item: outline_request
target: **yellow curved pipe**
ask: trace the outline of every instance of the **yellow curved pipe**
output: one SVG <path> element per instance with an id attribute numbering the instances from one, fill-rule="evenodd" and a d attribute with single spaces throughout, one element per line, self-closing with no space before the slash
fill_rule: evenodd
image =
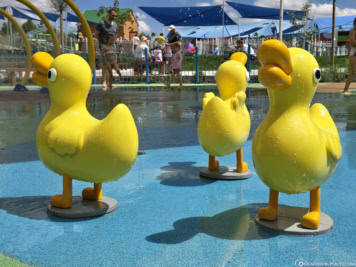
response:
<path id="1" fill-rule="evenodd" d="M 43 21 L 47 28 L 53 40 L 54 48 L 54 57 L 57 57 L 60 53 L 60 48 L 58 39 L 54 30 L 47 18 L 45 16 L 37 7 L 27 0 L 15 0 L 25 5 L 35 12 L 41 19 Z"/>
<path id="2" fill-rule="evenodd" d="M 83 15 L 80 10 L 74 3 L 72 0 L 64 0 L 71 8 L 75 13 L 78 17 L 82 25 L 84 33 L 88 39 L 89 51 L 89 65 L 93 73 L 94 68 L 95 58 L 95 50 L 94 43 L 91 31 L 87 21 Z"/>
<path id="3" fill-rule="evenodd" d="M 15 20 L 13 16 L 12 16 L 2 9 L 0 7 L 0 14 L 1 14 L 8 18 L 15 26 L 19 31 L 24 41 L 26 49 L 26 55 L 27 58 L 26 63 L 26 69 L 24 77 L 21 83 L 22 85 L 26 85 L 32 66 L 32 62 L 31 57 L 32 56 L 31 47 L 26 35 L 26 34 L 19 23 Z"/>

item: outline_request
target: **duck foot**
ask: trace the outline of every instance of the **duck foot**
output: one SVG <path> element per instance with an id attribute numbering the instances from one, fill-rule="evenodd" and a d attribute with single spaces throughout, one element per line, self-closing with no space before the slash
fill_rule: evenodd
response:
<path id="1" fill-rule="evenodd" d="M 85 188 L 82 192 L 82 195 L 83 199 L 96 201 L 97 200 L 102 200 L 102 184 L 100 183 L 94 183 L 94 188 L 90 187 Z"/>
<path id="2" fill-rule="evenodd" d="M 318 229 L 320 221 L 320 212 L 316 211 L 312 211 L 302 217 L 301 223 L 303 227 L 310 229 Z"/>
<path id="3" fill-rule="evenodd" d="M 266 220 L 273 221 L 277 219 L 277 215 L 278 211 L 277 208 L 271 206 L 267 206 L 269 207 L 260 208 L 258 212 L 258 215 L 260 219 Z"/>
<path id="4" fill-rule="evenodd" d="M 50 200 L 50 202 L 51 206 L 61 208 L 67 209 L 72 207 L 72 196 L 68 197 L 63 197 L 63 195 L 54 195 Z"/>
<path id="5" fill-rule="evenodd" d="M 67 174 L 63 174 L 63 195 L 57 195 L 53 196 L 50 200 L 50 204 L 54 207 L 62 208 L 67 209 L 72 207 L 72 180 Z"/>
<path id="6" fill-rule="evenodd" d="M 242 173 L 246 172 L 248 169 L 248 164 L 246 162 L 242 162 L 241 166 L 237 166 L 237 172 Z"/>

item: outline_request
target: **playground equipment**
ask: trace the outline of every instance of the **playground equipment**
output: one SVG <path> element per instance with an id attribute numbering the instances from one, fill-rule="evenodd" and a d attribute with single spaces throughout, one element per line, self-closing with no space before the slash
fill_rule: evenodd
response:
<path id="1" fill-rule="evenodd" d="M 314 57 L 307 51 L 297 48 L 288 48 L 281 42 L 277 40 L 270 40 L 263 43 L 258 51 L 258 58 L 263 66 L 259 72 L 259 81 L 267 87 L 270 103 L 269 111 L 265 118 L 256 131 L 253 140 L 253 160 L 256 171 L 260 178 L 270 189 L 270 197 L 268 207 L 259 209 L 257 223 L 275 231 L 296 234 L 320 234 L 331 230 L 333 224 L 332 219 L 320 211 L 320 186 L 330 178 L 335 170 L 342 153 L 342 149 L 337 129 L 327 109 L 321 104 L 314 104 L 309 110 L 309 107 L 321 77 L 319 66 Z M 310 207 L 309 212 L 296 208 L 292 211 L 286 207 L 278 208 L 278 198 L 279 192 L 290 194 L 302 193 L 310 190 Z M 303 227 L 299 227 L 299 220 L 302 215 L 301 223 Z"/>
<path id="2" fill-rule="evenodd" d="M 51 170 L 63 176 L 63 194 L 52 197 L 49 209 L 55 215 L 67 217 L 87 217 L 100 215 L 111 211 L 116 208 L 117 204 L 116 200 L 102 197 L 102 182 L 107 182 L 119 179 L 129 171 L 135 162 L 138 151 L 138 136 L 136 126 L 130 111 L 124 104 L 117 105 L 107 117 L 100 121 L 90 115 L 86 107 L 86 101 L 91 85 L 91 70 L 86 61 L 78 55 L 70 54 L 63 54 L 54 59 L 48 54 L 44 52 L 38 52 L 33 57 L 33 63 L 38 71 L 34 73 L 33 80 L 40 85 L 49 87 L 51 102 L 50 108 L 38 127 L 36 140 L 38 152 L 41 160 Z M 88 212 L 87 207 L 80 199 L 79 204 L 84 206 L 72 208 L 72 179 L 80 180 L 94 183 L 94 188 L 85 188 L 82 194 L 83 200 L 95 201 L 97 206 Z M 93 201 L 88 204 L 93 208 Z"/>
<path id="3" fill-rule="evenodd" d="M 247 60 L 247 56 L 239 51 L 232 56 L 231 60 L 222 64 L 217 71 L 216 77 L 220 98 L 211 93 L 206 93 L 202 101 L 203 110 L 198 125 L 198 138 L 200 143 L 203 148 L 209 155 L 209 168 L 200 168 L 200 175 L 210 178 L 221 179 L 245 179 L 251 176 L 247 163 L 243 161 L 243 155 L 242 146 L 248 139 L 250 128 L 250 116 L 245 104 L 247 83 L 249 79 L 247 70 L 244 66 Z M 227 155 L 236 151 L 237 167 L 220 167 L 219 162 L 215 160 L 215 156 L 222 156 Z"/>
<path id="4" fill-rule="evenodd" d="M 15 26 L 19 31 L 24 41 L 25 46 L 27 55 L 26 65 L 26 69 L 25 74 L 21 83 L 21 85 L 17 85 L 15 86 L 15 90 L 23 91 L 27 91 L 28 90 L 25 86 L 28 80 L 29 75 L 32 67 L 31 59 L 30 54 L 31 56 L 31 47 L 25 32 L 24 31 L 19 23 L 9 14 L 5 11 L 0 8 L 0 14 L 1 14 L 8 18 Z"/>
<path id="5" fill-rule="evenodd" d="M 95 58 L 95 51 L 93 38 L 88 24 L 86 20 L 81 12 L 75 4 L 70 0 L 64 0 L 73 10 L 76 14 L 80 20 L 83 26 L 83 30 L 86 35 L 88 39 L 89 53 L 89 64 L 92 71 L 94 70 Z M 54 48 L 54 56 L 57 57 L 60 53 L 59 41 L 53 28 L 48 20 L 45 16 L 37 7 L 27 0 L 15 0 L 25 5 L 36 13 L 41 19 L 47 28 L 53 40 Z M 26 65 L 25 74 L 23 79 L 21 83 L 24 87 L 26 85 L 31 69 L 32 65 L 31 64 L 31 49 L 26 35 L 23 31 L 22 28 L 11 15 L 6 12 L 2 10 L 0 12 L 10 20 L 16 27 L 20 31 L 21 35 L 24 40 L 26 47 Z"/>

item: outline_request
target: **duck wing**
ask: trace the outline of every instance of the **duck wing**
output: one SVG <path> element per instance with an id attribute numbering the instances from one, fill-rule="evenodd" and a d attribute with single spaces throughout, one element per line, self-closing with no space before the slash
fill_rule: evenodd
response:
<path id="1" fill-rule="evenodd" d="M 340 160 L 342 153 L 342 149 L 338 132 L 334 122 L 327 109 L 321 103 L 316 103 L 311 107 L 310 111 L 310 115 L 313 121 L 318 127 L 320 129 L 325 140 L 327 150 L 336 161 Z"/>

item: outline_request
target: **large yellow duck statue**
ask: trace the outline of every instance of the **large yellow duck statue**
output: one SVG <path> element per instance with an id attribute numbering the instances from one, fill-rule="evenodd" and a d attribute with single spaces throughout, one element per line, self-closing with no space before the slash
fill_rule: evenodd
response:
<path id="1" fill-rule="evenodd" d="M 259 210 L 258 217 L 263 220 L 273 221 L 277 219 L 278 213 L 278 198 L 279 192 L 294 194 L 310 191 L 310 211 L 301 218 L 301 223 L 304 228 L 313 229 L 318 229 L 321 215 L 320 202 L 320 186 L 328 180 L 335 170 L 342 153 L 342 149 L 337 129 L 327 109 L 321 104 L 317 103 L 309 108 L 321 76 L 321 72 L 315 58 L 307 51 L 297 48 L 289 48 L 278 40 L 268 40 L 261 45 L 258 51 L 258 57 L 262 65 L 258 76 L 261 83 L 267 87 L 270 104 L 268 113 L 255 132 L 252 145 L 254 166 L 259 177 L 270 189 L 269 205 Z"/>
<path id="2" fill-rule="evenodd" d="M 33 63 L 37 70 L 33 75 L 33 81 L 42 86 L 48 86 L 51 102 L 51 107 L 39 125 L 36 139 L 39 156 L 43 163 L 50 169 L 63 177 L 63 194 L 53 196 L 50 201 L 52 206 L 65 209 L 72 207 L 72 179 L 95 183 L 93 187 L 89 187 L 83 190 L 82 197 L 87 200 L 102 200 L 102 183 L 116 180 L 125 175 L 133 167 L 138 151 L 138 135 L 135 123 L 130 111 L 124 104 L 119 104 L 102 120 L 98 120 L 90 115 L 86 107 L 86 100 L 90 89 L 92 76 L 91 69 L 85 60 L 79 56 L 72 54 L 63 54 L 54 59 L 48 54 L 41 51 L 33 55 Z"/>
<path id="3" fill-rule="evenodd" d="M 201 168 L 200 175 L 210 178 L 225 179 L 238 179 L 247 178 L 251 176 L 247 163 L 243 161 L 243 155 L 242 146 L 248 139 L 250 128 L 250 118 L 249 113 L 245 104 L 247 83 L 249 79 L 249 75 L 245 67 L 247 59 L 245 53 L 237 52 L 232 55 L 229 61 L 222 64 L 218 69 L 216 75 L 216 80 L 220 97 L 215 96 L 212 92 L 205 94 L 202 100 L 202 104 L 203 110 L 198 125 L 198 138 L 200 143 L 203 148 L 209 155 L 209 168 Z M 236 151 L 237 164 L 236 168 L 232 168 L 226 172 L 219 166 L 219 162 L 214 158 L 217 156 L 224 156 L 232 153 Z"/>

